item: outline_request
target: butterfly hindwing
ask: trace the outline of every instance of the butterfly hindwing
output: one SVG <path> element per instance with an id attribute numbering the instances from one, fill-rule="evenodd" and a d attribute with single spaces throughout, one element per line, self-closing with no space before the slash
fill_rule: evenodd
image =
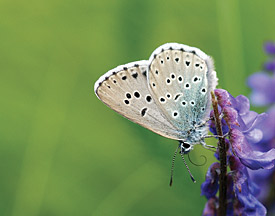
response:
<path id="1" fill-rule="evenodd" d="M 152 96 L 166 117 L 175 127 L 184 133 L 194 127 L 194 125 L 199 124 L 204 121 L 209 112 L 210 106 L 210 93 L 215 87 L 217 83 L 216 74 L 213 70 L 213 63 L 211 58 L 198 49 L 179 44 L 170 43 L 162 46 L 155 50 L 149 60 L 148 81 Z M 211 77 L 212 81 L 208 81 Z"/>
<path id="2" fill-rule="evenodd" d="M 139 61 L 120 66 L 108 72 L 99 79 L 95 84 L 94 90 L 99 99 L 112 109 L 125 117 L 138 124 L 153 131 L 153 132 L 172 139 L 178 139 L 178 132 L 175 128 L 166 118 L 155 102 L 148 88 L 147 81 L 147 77 L 148 61 Z"/>

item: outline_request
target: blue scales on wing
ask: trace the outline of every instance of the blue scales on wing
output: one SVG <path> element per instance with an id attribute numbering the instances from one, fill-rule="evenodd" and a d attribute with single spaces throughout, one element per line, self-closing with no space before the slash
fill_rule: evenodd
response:
<path id="1" fill-rule="evenodd" d="M 216 74 L 213 70 L 213 63 L 211 58 L 198 49 L 183 45 L 171 43 L 159 47 L 151 56 L 149 61 L 148 82 L 152 96 L 161 109 L 164 114 L 171 124 L 181 131 L 179 138 L 187 137 L 190 130 L 204 122 L 208 116 L 211 103 L 210 93 L 215 87 L 217 83 Z"/>

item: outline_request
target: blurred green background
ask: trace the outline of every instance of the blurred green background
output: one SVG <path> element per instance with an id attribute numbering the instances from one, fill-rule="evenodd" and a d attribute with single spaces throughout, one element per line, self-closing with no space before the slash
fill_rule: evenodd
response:
<path id="1" fill-rule="evenodd" d="M 206 166 L 196 167 L 187 161 L 197 181 L 193 184 L 179 156 L 176 163 L 173 188 L 169 187 L 171 160 L 178 143 L 159 136 L 121 117 L 97 99 L 93 91 L 93 85 L 100 76 L 117 65 L 141 59 L 148 59 L 152 51 L 161 44 L 168 42 L 177 42 L 198 47 L 214 58 L 219 79 L 219 86 L 228 90 L 235 96 L 239 94 L 248 95 L 249 90 L 246 86 L 246 76 L 260 69 L 266 57 L 262 51 L 262 43 L 266 40 L 275 38 L 274 10 L 275 1 L 238 0 L 163 1 L 151 0 L 103 0 L 99 1 L 87 0 L 35 0 L 19 1 L 0 0 L 0 102 L 0 215 L 23 216 L 73 215 L 201 215 L 206 199 L 200 196 L 200 185 L 203 181 L 207 168 L 214 160 L 213 154 L 199 146 L 189 155 L 195 163 L 202 163 L 201 153 L 209 158 Z M 209 140 L 208 144 L 214 144 L 216 140 Z"/>

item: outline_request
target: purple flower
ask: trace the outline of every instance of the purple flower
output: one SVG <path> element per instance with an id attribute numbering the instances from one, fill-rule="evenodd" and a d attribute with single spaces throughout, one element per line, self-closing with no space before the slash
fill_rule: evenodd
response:
<path id="1" fill-rule="evenodd" d="M 249 110 L 250 108 L 249 100 L 245 96 L 241 95 L 235 98 L 226 91 L 222 89 L 215 89 L 215 95 L 217 95 L 218 102 L 222 109 L 224 116 L 225 121 L 230 125 L 230 141 L 234 154 L 239 158 L 242 163 L 251 169 L 259 169 L 261 168 L 270 169 L 274 167 L 275 157 L 275 149 L 272 149 L 267 152 L 256 151 L 250 145 L 259 142 L 262 138 L 263 133 L 260 129 L 261 123 L 266 117 L 266 114 L 258 114 L 255 112 Z M 210 123 L 211 127 L 214 125 Z"/>
<path id="2" fill-rule="evenodd" d="M 275 53 L 275 43 L 268 41 L 270 42 L 266 42 L 264 46 L 264 49 L 267 54 L 274 55 Z"/>
<path id="3" fill-rule="evenodd" d="M 235 178 L 234 183 L 234 190 L 239 203 L 240 203 L 239 207 L 244 215 L 266 215 L 266 209 L 256 198 L 250 191 L 248 185 L 248 179 L 246 175 L 240 174 L 239 176 Z"/>
<path id="4" fill-rule="evenodd" d="M 216 194 L 218 190 L 219 185 L 218 184 L 218 175 L 220 171 L 220 165 L 218 162 L 214 162 L 209 168 L 206 174 L 206 179 L 204 183 L 202 183 L 201 188 L 201 195 L 205 195 L 207 199 L 212 198 L 210 197 L 215 197 Z"/>
<path id="5" fill-rule="evenodd" d="M 205 207 L 202 215 L 205 216 L 216 216 L 217 214 L 217 204 L 218 206 L 217 198 L 215 197 L 211 198 L 210 198 L 205 205 Z"/>
<path id="6" fill-rule="evenodd" d="M 263 106 L 271 104 L 275 102 L 275 95 L 274 91 L 275 87 L 275 72 L 272 76 L 266 73 L 260 72 L 261 73 L 256 73 L 252 75 L 248 78 L 248 86 L 253 89 L 250 97 L 253 104 L 257 106 Z"/>
<path id="7" fill-rule="evenodd" d="M 232 129 L 230 133 L 230 142 L 232 146 L 233 150 L 233 151 L 243 164 L 249 168 L 254 170 L 261 169 L 270 169 L 274 167 L 275 159 L 275 148 L 271 149 L 267 152 L 262 152 L 253 150 L 245 138 L 244 134 L 240 131 L 236 129 Z"/>
<path id="8" fill-rule="evenodd" d="M 275 60 L 270 60 L 272 61 L 269 61 L 264 64 L 264 68 L 268 71 L 275 71 Z"/>
<path id="9" fill-rule="evenodd" d="M 223 108 L 223 113 L 225 117 L 224 118 L 227 123 L 227 124 L 232 125 L 240 126 L 238 122 L 238 113 L 234 108 L 227 106 Z"/>
<path id="10" fill-rule="evenodd" d="M 247 167 L 242 164 L 238 158 L 232 155 L 231 155 L 228 160 L 230 169 L 234 172 L 232 172 L 234 178 L 233 179 L 235 182 L 236 178 L 236 177 L 245 176 L 248 180 L 249 178 L 249 173 Z M 255 196 L 259 194 L 260 192 L 259 187 L 251 181 L 248 181 L 248 185 L 250 192 L 251 193 Z"/>
<path id="11" fill-rule="evenodd" d="M 267 111 L 268 117 L 263 121 L 258 129 L 262 131 L 262 139 L 257 142 L 252 144 L 253 148 L 262 152 L 268 155 L 258 155 L 264 160 L 269 158 L 270 159 L 274 158 L 274 150 L 270 150 L 271 148 L 275 148 L 275 94 L 274 90 L 275 82 L 275 73 L 263 72 L 259 72 L 261 73 L 256 73 L 249 77 L 248 84 L 252 89 L 251 99 L 253 104 L 259 106 L 271 105 Z M 249 173 L 254 183 L 258 185 L 261 189 L 259 194 L 257 198 L 267 205 L 268 211 L 270 215 L 275 215 L 275 194 L 270 191 L 274 191 L 275 175 L 275 166 L 271 169 L 249 170 Z M 275 72 L 275 43 L 271 42 L 267 42 L 264 46 L 264 49 L 267 54 L 270 55 L 268 60 L 264 65 L 264 71 L 271 71 Z"/>
<path id="12" fill-rule="evenodd" d="M 236 157 L 232 156 L 231 156 L 229 160 L 229 164 L 232 171 L 233 185 L 234 190 L 235 194 L 234 207 L 234 215 L 265 215 L 266 213 L 266 208 L 257 200 L 255 196 L 259 193 L 259 188 L 253 183 L 251 181 L 248 174 L 247 169 Z"/>
<path id="13" fill-rule="evenodd" d="M 231 96 L 226 90 L 222 89 L 217 89 L 215 90 L 214 91 L 216 98 L 217 96 L 218 103 L 221 108 L 225 108 L 223 107 L 227 106 L 231 105 L 231 103 L 229 99 Z"/>
<path id="14" fill-rule="evenodd" d="M 248 84 L 252 89 L 251 98 L 252 103 L 259 106 L 272 105 L 266 113 L 259 114 L 250 110 L 250 102 L 245 96 L 240 95 L 235 98 L 225 90 L 221 89 L 216 89 L 215 94 L 218 101 L 218 112 L 222 115 L 221 125 L 223 134 L 229 132 L 229 139 L 225 138 L 227 161 L 232 172 L 227 173 L 227 215 L 267 215 L 266 207 L 260 202 L 258 198 L 267 205 L 270 214 L 275 214 L 275 195 L 270 191 L 274 191 L 275 175 L 275 77 L 275 43 L 271 42 L 267 42 L 264 46 L 265 52 L 269 55 L 269 59 L 264 65 L 264 72 L 259 72 L 249 77 Z M 201 188 L 203 193 L 209 200 L 205 206 L 204 215 L 216 215 L 219 201 L 217 196 L 218 184 L 224 185 L 224 182 L 220 182 L 218 177 L 220 170 L 225 168 L 220 167 L 219 163 L 215 163 L 210 166 L 206 175 L 206 179 Z M 213 134 L 217 134 L 215 120 L 210 120 L 209 125 L 210 130 Z M 218 149 L 214 155 L 219 161 L 220 157 Z M 212 110 L 210 117 L 214 116 Z M 267 72 L 268 70 L 274 73 Z"/>
<path id="15" fill-rule="evenodd" d="M 270 107 L 267 111 L 268 118 L 266 118 L 264 122 L 263 121 L 260 127 L 263 133 L 263 138 L 260 142 L 255 144 L 254 146 L 258 149 L 265 151 L 266 151 L 272 147 L 275 147 L 275 140 L 272 139 L 275 137 L 275 103 L 274 105 Z"/>
<path id="16" fill-rule="evenodd" d="M 261 122 L 266 118 L 266 114 L 261 114 L 259 115 L 255 112 L 249 110 L 250 106 L 248 98 L 242 95 L 240 95 L 235 98 L 226 91 L 222 89 L 215 89 L 215 95 L 217 95 L 218 102 L 222 109 L 224 116 L 225 121 L 229 124 L 231 128 L 238 128 L 238 130 L 242 131 L 248 140 L 254 143 L 260 141 L 262 137 L 262 132 L 258 128 Z M 210 125 L 210 130 L 213 131 L 214 124 L 213 121 Z M 223 126 L 225 123 L 223 121 Z"/>
<path id="17" fill-rule="evenodd" d="M 259 187 L 253 182 L 252 182 L 248 172 L 248 168 L 252 170 L 265 169 L 272 169 L 275 164 L 275 149 L 267 149 L 263 151 L 259 148 L 255 148 L 260 142 L 264 135 L 263 128 L 267 121 L 265 121 L 267 116 L 265 113 L 259 114 L 253 111 L 250 111 L 250 103 L 247 97 L 240 95 L 235 98 L 225 90 L 221 89 L 216 89 L 215 94 L 217 98 L 219 106 L 219 113 L 222 114 L 222 125 L 223 133 L 229 130 L 229 140 L 225 138 L 226 148 L 227 160 L 231 170 L 227 175 L 227 215 L 266 215 L 266 209 L 263 205 L 256 197 L 260 191 Z M 218 177 L 220 172 L 220 165 L 216 162 L 210 166 L 206 175 L 206 179 L 201 188 L 201 194 L 206 196 L 208 200 L 207 204 L 205 206 L 204 215 L 215 215 L 217 212 L 217 206 L 218 200 L 216 196 L 220 182 Z M 216 135 L 216 129 L 214 121 L 212 120 L 209 125 L 211 131 Z M 219 151 L 217 151 L 214 156 L 219 160 Z M 213 110 L 210 114 L 211 118 L 213 115 Z"/>
<path id="18" fill-rule="evenodd" d="M 270 187 L 274 184 L 273 179 L 275 176 L 274 169 L 268 169 L 270 170 L 263 169 L 259 169 L 261 170 L 248 170 L 249 175 L 254 183 L 255 184 L 259 187 L 260 187 L 259 194 L 258 192 L 257 197 L 260 201 L 264 202 L 268 197 L 271 191 Z M 273 202 L 275 201 L 274 199 Z"/>

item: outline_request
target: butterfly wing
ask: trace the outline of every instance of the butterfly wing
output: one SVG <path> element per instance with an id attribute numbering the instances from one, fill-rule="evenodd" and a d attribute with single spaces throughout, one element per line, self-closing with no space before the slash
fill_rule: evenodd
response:
<path id="1" fill-rule="evenodd" d="M 167 119 L 153 99 L 147 85 L 147 77 L 148 61 L 139 61 L 119 66 L 110 71 L 105 74 L 95 83 L 94 90 L 99 99 L 109 107 L 128 119 L 162 136 L 173 139 L 178 139 L 178 133 L 175 128 Z"/>
<path id="2" fill-rule="evenodd" d="M 180 44 L 172 43 L 168 43 L 157 48 L 150 57 L 148 75 L 148 84 L 153 98 L 158 106 L 166 117 L 176 128 L 184 133 L 194 127 L 194 125 L 199 124 L 207 118 L 211 103 L 210 92 L 216 87 L 217 83 L 216 73 L 213 69 L 213 63 L 212 59 L 200 50 L 195 48 Z"/>

